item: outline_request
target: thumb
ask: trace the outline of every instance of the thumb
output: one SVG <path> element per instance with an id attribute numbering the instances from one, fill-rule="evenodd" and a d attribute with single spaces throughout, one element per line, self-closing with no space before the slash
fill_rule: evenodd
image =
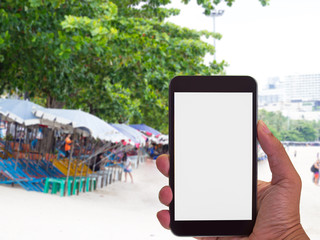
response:
<path id="1" fill-rule="evenodd" d="M 275 184 L 285 179 L 294 180 L 299 179 L 298 175 L 294 167 L 283 146 L 279 140 L 274 136 L 263 121 L 259 120 L 257 127 L 258 140 L 262 148 L 267 155 L 270 168 L 272 175 L 272 184 Z"/>

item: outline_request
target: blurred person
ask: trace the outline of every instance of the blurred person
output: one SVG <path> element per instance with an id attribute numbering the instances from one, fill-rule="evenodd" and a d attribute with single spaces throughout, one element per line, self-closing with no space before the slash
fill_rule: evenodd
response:
<path id="1" fill-rule="evenodd" d="M 138 155 L 138 151 L 137 153 L 138 148 L 136 147 L 131 148 L 127 153 L 126 152 L 127 156 L 133 156 Z"/>
<path id="2" fill-rule="evenodd" d="M 249 237 L 200 237 L 196 239 L 203 240 L 234 239 L 270 239 L 274 240 L 283 239 L 297 239 L 302 240 L 309 239 L 300 222 L 300 214 L 299 210 L 300 202 L 300 196 L 302 184 L 300 177 L 294 167 L 284 148 L 279 140 L 275 137 L 264 123 L 260 120 L 257 125 L 258 140 L 263 150 L 267 154 L 272 177 L 271 182 L 258 181 L 257 196 L 257 217 L 253 231 Z M 169 157 L 166 155 L 160 155 L 156 162 L 158 168 L 161 173 L 168 177 L 169 173 Z M 159 191 L 159 198 L 161 203 L 168 206 L 173 198 L 171 187 L 165 186 Z M 170 214 L 168 210 L 162 210 L 157 213 L 158 220 L 165 229 L 170 229 Z"/>
<path id="3" fill-rule="evenodd" d="M 132 169 L 132 165 L 130 160 L 127 156 L 127 155 L 126 151 L 123 155 L 122 160 L 124 163 L 124 168 L 125 178 L 125 182 L 127 182 L 127 175 L 128 173 L 131 179 L 131 183 L 133 183 Z"/>
<path id="4" fill-rule="evenodd" d="M 163 154 L 168 154 L 169 150 L 169 148 L 168 144 L 164 144 L 166 145 L 163 145 Z"/>
<path id="5" fill-rule="evenodd" d="M 90 169 L 94 172 L 101 170 L 104 170 L 105 169 L 104 164 L 104 162 L 105 164 L 104 159 L 105 161 L 103 153 L 99 153 L 96 157 L 95 161 L 94 162 L 93 160 L 89 166 Z"/>
<path id="6" fill-rule="evenodd" d="M 318 158 L 316 162 L 312 165 L 311 169 L 311 173 L 312 171 L 314 175 L 313 177 L 313 181 L 317 186 L 319 183 L 319 175 L 320 163 L 320 159 Z"/>
<path id="7" fill-rule="evenodd" d="M 69 157 L 70 155 L 72 141 L 72 137 L 71 134 L 67 134 L 67 137 L 65 139 L 65 144 L 64 148 L 65 152 L 65 157 Z"/>

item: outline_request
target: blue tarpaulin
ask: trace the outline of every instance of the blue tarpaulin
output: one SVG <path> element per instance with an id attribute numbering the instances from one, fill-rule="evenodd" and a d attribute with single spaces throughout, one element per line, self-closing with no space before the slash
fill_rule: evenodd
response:
<path id="1" fill-rule="evenodd" d="M 134 124 L 129 126 L 132 127 L 140 131 L 143 131 L 152 133 L 153 135 L 157 135 L 161 134 L 160 132 L 144 124 Z"/>
<path id="2" fill-rule="evenodd" d="M 120 132 L 126 136 L 130 139 L 135 143 L 137 144 L 141 144 L 145 143 L 145 139 L 142 137 L 142 133 L 135 129 L 127 125 L 123 124 L 111 124 L 111 126 L 112 126 L 118 130 Z"/>

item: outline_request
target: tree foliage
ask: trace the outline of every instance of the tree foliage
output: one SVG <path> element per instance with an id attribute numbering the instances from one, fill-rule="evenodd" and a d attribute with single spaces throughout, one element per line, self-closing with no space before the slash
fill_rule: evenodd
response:
<path id="1" fill-rule="evenodd" d="M 197 0 L 197 3 L 202 6 L 205 10 L 205 12 L 204 13 L 209 16 L 213 9 L 214 10 L 216 5 L 217 5 L 224 1 L 222 0 Z M 230 8 L 235 1 L 235 0 L 224 0 L 225 4 L 226 3 Z M 261 2 L 262 6 L 265 6 L 269 4 L 270 0 L 258 0 Z M 188 3 L 192 0 L 182 0 L 186 5 Z"/>
<path id="2" fill-rule="evenodd" d="M 47 107 L 56 107 L 79 108 L 94 114 L 110 122 L 146 123 L 166 133 L 168 124 L 168 87 L 170 79 L 177 75 L 211 75 L 224 73 L 225 62 L 213 62 L 208 65 L 204 64 L 204 56 L 208 53 L 214 54 L 213 46 L 202 41 L 201 36 L 220 38 L 221 34 L 216 34 L 205 31 L 197 31 L 180 27 L 164 21 L 166 17 L 179 14 L 179 9 L 165 9 L 170 0 L 87 0 L 83 1 L 71 0 L 8 0 L 0 2 L 0 93 L 15 91 L 28 95 L 31 99 L 41 103 L 45 100 Z M 198 4 L 204 7 L 208 14 L 219 1 L 197 0 Z M 226 0 L 230 6 L 233 1 Z M 182 0 L 188 4 L 188 0 Z"/>
<path id="3" fill-rule="evenodd" d="M 283 141 L 298 141 L 303 142 L 316 141 L 320 141 L 320 121 L 316 122 L 317 121 L 297 120 L 292 120 L 287 117 L 285 117 L 279 112 L 268 112 L 265 110 L 260 110 L 258 115 L 260 120 L 261 118 L 269 127 L 272 133 L 278 138 Z"/>

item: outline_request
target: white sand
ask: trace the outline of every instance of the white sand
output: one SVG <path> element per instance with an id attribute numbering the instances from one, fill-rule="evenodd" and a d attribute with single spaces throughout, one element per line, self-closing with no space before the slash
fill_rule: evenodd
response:
<path id="1" fill-rule="evenodd" d="M 316 160 L 317 152 L 320 152 L 320 147 L 290 147 L 287 150 L 288 154 L 292 161 L 301 178 L 303 186 L 302 189 L 300 207 L 301 218 L 301 222 L 310 239 L 315 239 L 316 240 L 320 239 L 320 186 L 315 185 L 312 181 L 313 174 L 310 170 L 312 165 Z M 272 179 L 267 160 L 262 162 L 259 162 L 258 169 L 258 177 L 259 179 L 268 181 Z M 294 153 L 296 149 L 297 153 L 296 159 L 294 156 Z"/>
<path id="2" fill-rule="evenodd" d="M 158 202 L 158 192 L 162 186 L 168 184 L 168 180 L 157 171 L 154 161 L 148 161 L 133 172 L 135 184 L 120 182 L 115 183 L 101 190 L 70 197 L 60 197 L 56 195 L 25 191 L 19 187 L 0 186 L 0 239 L 6 240 L 17 239 L 33 240 L 42 239 L 80 239 L 101 239 L 116 240 L 121 239 L 140 240 L 187 239 L 174 236 L 171 232 L 162 228 L 156 218 L 156 211 L 166 208 Z M 320 187 L 315 186 L 312 182 L 311 164 L 315 161 L 316 153 L 320 151 L 320 147 L 297 147 L 297 157 L 292 159 L 303 181 L 303 186 L 301 202 L 301 216 L 303 225 L 311 239 L 320 239 Z M 267 180 L 271 178 L 267 161 L 259 162 L 259 179 Z M 289 150 L 289 156 L 293 154 L 293 146 Z"/>

